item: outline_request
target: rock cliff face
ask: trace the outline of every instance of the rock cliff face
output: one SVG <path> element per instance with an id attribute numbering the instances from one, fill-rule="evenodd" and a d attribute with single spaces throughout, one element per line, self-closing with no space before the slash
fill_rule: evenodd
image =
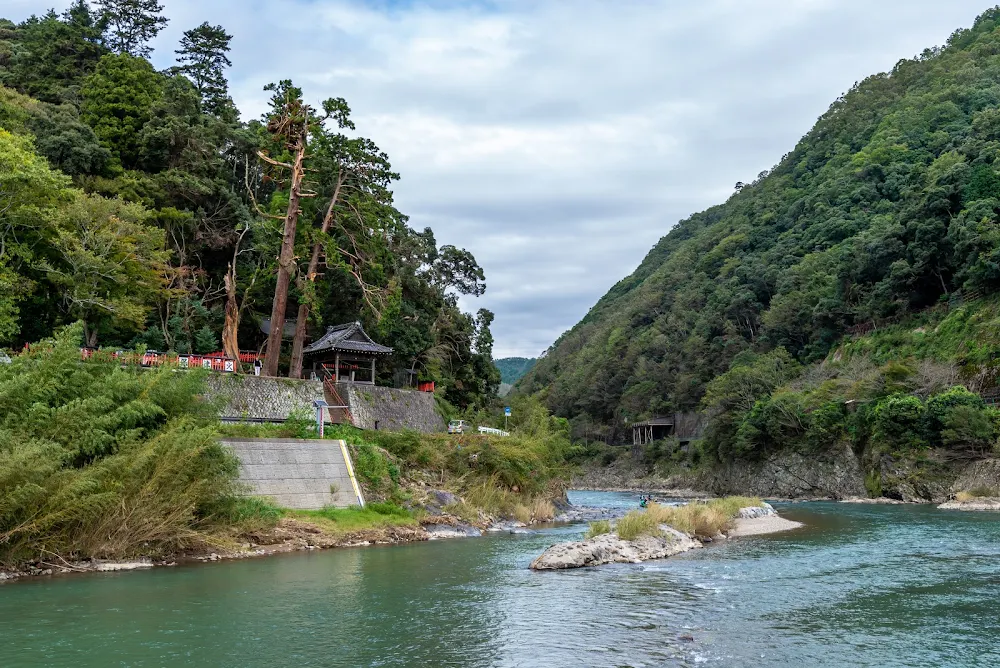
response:
<path id="1" fill-rule="evenodd" d="M 696 479 L 695 486 L 706 489 L 714 494 L 727 495 L 737 494 L 754 496 L 788 498 L 807 498 L 826 497 L 841 499 L 867 495 L 863 473 L 857 458 L 848 446 L 844 445 L 822 455 L 807 456 L 797 453 L 780 453 L 760 463 L 736 463 L 725 465 Z"/>
<path id="2" fill-rule="evenodd" d="M 989 490 L 995 494 L 1000 494 L 1000 460 L 994 459 L 988 459 L 969 464 L 952 485 L 950 491 L 953 493 L 977 490 L 984 491 Z"/>
<path id="3" fill-rule="evenodd" d="M 785 498 L 815 498 L 819 497 L 841 499 L 867 495 L 862 470 L 857 458 L 848 446 L 844 445 L 824 455 L 805 456 L 798 453 L 779 453 L 762 462 L 748 463 L 732 463 L 704 473 L 661 476 L 649 473 L 645 467 L 624 457 L 610 467 L 588 469 L 574 479 L 573 485 L 580 488 L 598 489 L 645 490 L 667 491 L 673 495 L 685 497 L 739 495 Z"/>

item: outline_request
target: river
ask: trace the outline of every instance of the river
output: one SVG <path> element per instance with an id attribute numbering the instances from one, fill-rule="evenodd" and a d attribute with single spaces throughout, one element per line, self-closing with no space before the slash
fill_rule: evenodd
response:
<path id="1" fill-rule="evenodd" d="M 666 561 L 561 572 L 534 573 L 526 567 L 548 544 L 581 536 L 584 525 L 553 527 L 533 533 L 372 548 L 345 549 L 124 573 L 58 577 L 0 585 L 0 666 L 213 666 L 385 666 L 783 666 L 1000 666 L 1000 514 L 946 512 L 923 506 L 861 506 L 831 503 L 777 504 L 783 515 L 809 525 L 788 534 L 742 539 L 692 552 Z M 632 495 L 573 492 L 575 503 L 634 506 Z"/>

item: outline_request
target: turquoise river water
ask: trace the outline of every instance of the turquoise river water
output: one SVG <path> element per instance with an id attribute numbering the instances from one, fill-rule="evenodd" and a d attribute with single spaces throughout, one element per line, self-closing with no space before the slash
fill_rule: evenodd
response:
<path id="1" fill-rule="evenodd" d="M 482 667 L 549 666 L 1000 666 L 1000 514 L 947 512 L 921 506 L 860 506 L 830 503 L 777 504 L 782 515 L 808 523 L 806 528 L 780 535 L 741 539 L 658 562 L 561 572 L 532 573 L 527 564 L 551 543 L 581 536 L 585 525 L 554 527 L 532 533 L 373 548 L 346 549 L 125 573 L 59 577 L 0 585 L 0 667 L 39 666 L 285 666 L 346 667 L 459 666 Z M 582 505 L 636 505 L 633 496 L 604 493 L 573 493 L 570 498 Z"/>

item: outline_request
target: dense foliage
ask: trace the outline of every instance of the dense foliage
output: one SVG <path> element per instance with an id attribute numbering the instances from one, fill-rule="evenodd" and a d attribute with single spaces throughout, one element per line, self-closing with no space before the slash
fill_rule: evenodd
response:
<path id="1" fill-rule="evenodd" d="M 814 411 L 809 425 L 796 424 L 795 396 L 775 396 L 762 406 L 745 402 L 790 380 L 784 369 L 824 359 L 850 328 L 880 326 L 956 296 L 1000 288 L 1000 109 L 1000 7 L 984 13 L 971 29 L 954 32 L 945 47 L 927 50 L 917 58 L 900 61 L 891 72 L 868 77 L 835 102 L 797 146 L 772 169 L 738 190 L 727 202 L 680 222 L 657 244 L 634 273 L 614 287 L 581 322 L 558 341 L 519 386 L 522 392 L 541 392 L 550 408 L 582 425 L 604 424 L 607 438 L 621 438 L 620 426 L 631 419 L 731 401 L 755 415 L 748 424 L 730 426 L 742 434 L 735 448 L 756 448 L 756 422 L 770 415 L 790 414 L 768 438 L 812 438 L 812 431 L 830 429 Z M 719 398 L 724 383 L 734 383 L 733 398 Z M 830 399 L 816 399 L 805 409 L 823 408 Z M 746 367 L 755 370 L 752 378 L 736 378 Z M 903 414 L 902 402 L 882 411 Z"/>
<path id="2" fill-rule="evenodd" d="M 496 390 L 501 379 L 492 364 L 491 312 L 463 313 L 457 304 L 461 295 L 479 296 L 485 289 L 483 272 L 469 252 L 452 246 L 439 247 L 431 230 L 414 231 L 393 204 L 391 184 L 398 178 L 385 154 L 370 140 L 357 135 L 346 100 L 329 99 L 307 113 L 306 95 L 288 80 L 269 86 L 272 106 L 263 119 L 242 122 L 229 94 L 226 73 L 231 36 L 221 27 L 205 23 L 184 32 L 176 51 L 177 65 L 161 73 L 149 63 L 150 42 L 168 22 L 157 0 L 76 0 L 62 15 L 51 11 L 16 24 L 0 18 L 0 345 L 15 348 L 50 335 L 58 326 L 83 319 L 89 346 L 145 345 L 156 350 L 203 353 L 263 348 L 262 322 L 272 311 L 281 274 L 291 280 L 283 316 L 300 322 L 301 339 L 321 333 L 326 326 L 361 320 L 373 336 L 396 350 L 391 364 L 383 365 L 383 382 L 414 379 L 436 381 L 445 399 L 462 408 L 483 404 Z M 304 127 L 307 145 L 303 182 L 295 184 L 282 166 L 294 153 L 287 140 L 292 129 Z M 286 262 L 276 262 L 288 226 L 281 227 L 297 184 L 304 193 Z M 278 340 L 280 373 L 297 373 L 292 347 Z"/>
<path id="3" fill-rule="evenodd" d="M 15 357 L 10 364 L 0 364 L 0 565 L 17 565 L 28 559 L 55 560 L 72 557 L 120 558 L 153 554 L 203 543 L 233 507 L 238 461 L 218 443 L 212 412 L 198 400 L 202 378 L 196 373 L 140 372 L 101 362 L 81 363 L 78 351 L 80 328 L 75 326 Z"/>
<path id="4" fill-rule="evenodd" d="M 518 382 L 535 364 L 537 360 L 533 358 L 513 357 L 494 360 L 494 364 L 500 372 L 502 382 L 508 384 L 512 385 Z"/>

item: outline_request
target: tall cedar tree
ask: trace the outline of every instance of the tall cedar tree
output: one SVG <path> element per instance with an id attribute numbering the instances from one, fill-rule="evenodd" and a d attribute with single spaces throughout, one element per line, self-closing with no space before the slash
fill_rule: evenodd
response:
<path id="1" fill-rule="evenodd" d="M 185 32 L 180 43 L 180 47 L 176 52 L 180 65 L 177 69 L 193 82 L 200 96 L 203 111 L 221 118 L 233 109 L 228 93 L 228 83 L 223 70 L 233 64 L 226 55 L 230 50 L 231 35 L 227 34 L 222 26 L 212 26 L 206 22 L 196 28 Z"/>
<path id="2" fill-rule="evenodd" d="M 97 4 L 101 11 L 101 20 L 108 26 L 105 37 L 106 45 L 115 53 L 126 53 L 133 56 L 148 57 L 153 51 L 148 44 L 170 21 L 160 13 L 165 9 L 157 0 L 98 0 Z"/>
<path id="3" fill-rule="evenodd" d="M 387 155 L 367 138 L 352 138 L 319 126 L 314 133 L 313 142 L 315 155 L 314 164 L 323 195 L 329 197 L 319 230 L 306 230 L 313 242 L 308 267 L 299 273 L 296 284 L 300 295 L 289 373 L 289 377 L 300 378 L 303 362 L 303 352 L 308 321 L 316 301 L 314 284 L 322 267 L 337 267 L 351 276 L 361 295 L 366 308 L 377 320 L 381 319 L 389 291 L 382 268 L 386 262 L 388 239 L 399 235 L 405 219 L 392 205 L 391 183 L 400 177 L 392 171 Z M 351 110 L 344 99 L 333 99 L 333 117 L 341 130 L 355 127 L 349 116 Z"/>
<path id="4" fill-rule="evenodd" d="M 77 0 L 60 16 L 51 10 L 41 18 L 33 16 L 21 23 L 14 32 L 13 46 L 7 72 L 0 71 L 0 79 L 21 91 L 43 101 L 55 103 L 74 101 L 81 77 L 92 72 L 98 61 L 107 51 L 101 44 L 104 25 L 99 16 L 91 11 L 84 0 Z"/>
<path id="5" fill-rule="evenodd" d="M 268 376 L 277 376 L 289 291 L 295 268 L 295 246 L 296 232 L 303 197 L 312 197 L 315 193 L 303 192 L 306 170 L 305 163 L 311 131 L 314 126 L 321 125 L 325 118 L 318 117 L 309 106 L 302 101 L 302 90 L 294 86 L 290 80 L 284 80 L 278 84 L 270 84 L 264 89 L 274 93 L 271 101 L 272 111 L 267 118 L 266 129 L 279 156 L 288 156 L 287 161 L 277 160 L 260 150 L 257 156 L 271 167 L 290 172 L 288 202 L 285 216 L 282 244 L 278 258 L 277 279 L 274 293 L 263 373 Z M 332 101 L 328 101 L 324 106 L 332 105 Z"/>

